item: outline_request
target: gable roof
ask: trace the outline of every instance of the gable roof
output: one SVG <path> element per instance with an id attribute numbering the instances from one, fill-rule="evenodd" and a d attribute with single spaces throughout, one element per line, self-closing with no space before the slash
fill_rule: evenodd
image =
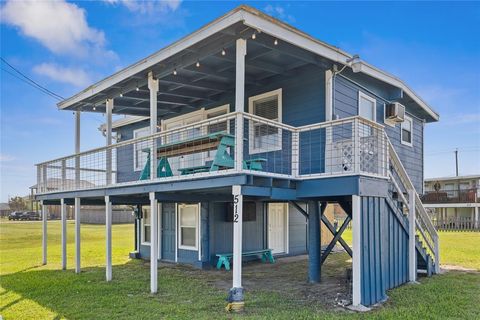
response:
<path id="1" fill-rule="evenodd" d="M 64 109 L 104 90 L 140 72 L 148 70 L 158 63 L 178 53 L 216 33 L 236 23 L 241 22 L 246 25 L 303 49 L 324 57 L 338 63 L 346 65 L 353 56 L 338 48 L 328 44 L 313 37 L 304 32 L 246 5 L 241 5 L 194 32 L 166 47 L 120 71 L 92 85 L 73 96 L 58 103 L 59 109 Z M 439 120 L 439 115 L 418 95 L 400 79 L 361 60 L 362 65 L 361 72 L 372 77 L 399 88 L 410 97 L 435 121 Z"/>

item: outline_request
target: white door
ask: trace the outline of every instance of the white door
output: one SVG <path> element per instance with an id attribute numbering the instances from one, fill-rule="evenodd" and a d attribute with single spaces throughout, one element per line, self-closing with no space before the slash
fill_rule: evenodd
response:
<path id="1" fill-rule="evenodd" d="M 281 253 L 286 253 L 286 247 L 287 208 L 287 204 L 283 203 L 268 203 L 268 248 L 272 249 L 272 253 L 276 254 Z"/>

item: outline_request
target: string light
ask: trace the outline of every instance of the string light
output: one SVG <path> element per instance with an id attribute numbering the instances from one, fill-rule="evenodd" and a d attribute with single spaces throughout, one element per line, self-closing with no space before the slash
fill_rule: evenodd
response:
<path id="1" fill-rule="evenodd" d="M 278 40 L 276 38 L 274 41 L 274 45 L 278 45 Z"/>
<path id="2" fill-rule="evenodd" d="M 256 33 L 255 32 L 253 33 L 251 38 L 254 40 L 256 39 Z"/>
<path id="3" fill-rule="evenodd" d="M 173 71 L 173 75 L 175 75 L 176 77 L 177 73 L 176 67 Z"/>
<path id="4" fill-rule="evenodd" d="M 200 67 L 200 63 L 199 60 L 197 60 L 196 65 L 197 68 Z"/>
<path id="5" fill-rule="evenodd" d="M 120 93 L 120 97 L 123 97 L 123 93 Z"/>
<path id="6" fill-rule="evenodd" d="M 226 54 L 226 50 L 223 48 L 221 52 L 222 56 L 225 56 Z"/>
<path id="7" fill-rule="evenodd" d="M 135 90 L 138 91 L 139 91 L 139 87 L 137 86 Z"/>
<path id="8" fill-rule="evenodd" d="M 94 104 L 93 108 L 94 112 L 96 110 L 96 106 Z"/>

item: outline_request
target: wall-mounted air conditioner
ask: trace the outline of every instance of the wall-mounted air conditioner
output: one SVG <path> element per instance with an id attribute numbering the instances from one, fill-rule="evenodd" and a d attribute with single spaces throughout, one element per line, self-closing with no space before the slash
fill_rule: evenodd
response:
<path id="1" fill-rule="evenodd" d="M 386 114 L 385 118 L 391 121 L 398 122 L 403 122 L 405 118 L 405 106 L 397 102 L 393 102 L 395 103 L 387 104 L 386 107 L 386 111 L 385 109 Z"/>

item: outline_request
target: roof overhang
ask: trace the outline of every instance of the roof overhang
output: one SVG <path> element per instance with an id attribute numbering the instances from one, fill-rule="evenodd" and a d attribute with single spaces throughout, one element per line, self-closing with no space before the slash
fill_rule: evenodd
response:
<path id="1" fill-rule="evenodd" d="M 84 100 L 122 82 L 131 77 L 139 76 L 137 74 L 147 72 L 163 61 L 214 35 L 236 24 L 240 23 L 290 44 L 340 64 L 347 65 L 352 56 L 338 48 L 323 42 L 291 26 L 248 6 L 242 5 L 185 37 L 138 62 L 93 85 L 58 104 L 59 109 L 67 109 Z M 360 72 L 399 88 L 421 107 L 431 118 L 426 121 L 439 121 L 439 115 L 418 95 L 401 80 L 361 60 Z M 169 69 L 164 71 L 164 75 L 173 72 Z"/>

